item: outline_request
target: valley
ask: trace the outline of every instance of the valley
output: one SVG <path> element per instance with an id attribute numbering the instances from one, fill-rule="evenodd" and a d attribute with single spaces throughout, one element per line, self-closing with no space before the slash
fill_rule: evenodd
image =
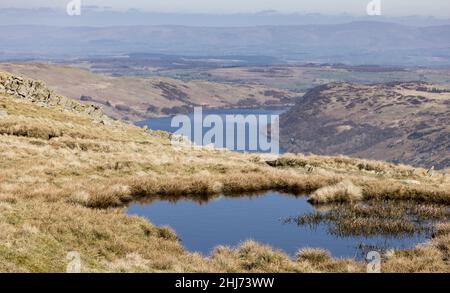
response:
<path id="1" fill-rule="evenodd" d="M 148 72 L 137 77 L 133 70 L 142 59 L 121 59 L 116 61 L 105 59 L 100 63 L 81 63 L 75 62 L 71 65 L 43 63 L 0 63 L 0 69 L 45 81 L 50 88 L 74 99 L 101 107 L 109 117 L 132 122 L 137 122 L 153 118 L 192 113 L 194 107 L 200 106 L 211 109 L 291 109 L 280 118 L 281 146 L 286 152 L 328 155 L 344 155 L 409 164 L 419 167 L 444 169 L 449 168 L 449 126 L 450 69 L 436 69 L 371 66 L 319 65 L 288 66 L 284 65 L 217 68 L 213 67 L 200 69 L 196 63 L 184 68 L 174 68 L 169 63 L 155 64 L 153 73 Z M 117 68 L 129 68 L 119 75 L 115 74 Z"/>

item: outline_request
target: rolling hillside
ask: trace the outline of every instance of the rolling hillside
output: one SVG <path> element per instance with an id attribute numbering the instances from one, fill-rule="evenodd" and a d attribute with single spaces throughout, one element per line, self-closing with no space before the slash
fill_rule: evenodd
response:
<path id="1" fill-rule="evenodd" d="M 188 112 L 193 106 L 201 106 L 215 108 L 280 106 L 291 104 L 299 94 L 280 89 L 275 89 L 261 85 L 232 85 L 196 80 L 185 82 L 175 79 L 159 77 L 114 77 L 90 73 L 88 70 L 68 66 L 54 65 L 44 63 L 0 63 L 0 69 L 9 72 L 34 79 L 43 80 L 49 88 L 73 99 L 95 104 L 102 107 L 109 116 L 119 119 L 134 121 L 143 120 L 150 117 Z"/>
<path id="2" fill-rule="evenodd" d="M 344 83 L 333 83 L 317 87 L 311 90 L 302 98 L 297 101 L 296 105 L 281 117 L 280 124 L 282 136 L 282 144 L 286 151 L 332 155 L 342 154 L 351 156 L 403 163 L 426 167 L 446 168 L 450 167 L 450 90 L 445 87 L 423 82 L 408 82 L 366 85 Z"/>

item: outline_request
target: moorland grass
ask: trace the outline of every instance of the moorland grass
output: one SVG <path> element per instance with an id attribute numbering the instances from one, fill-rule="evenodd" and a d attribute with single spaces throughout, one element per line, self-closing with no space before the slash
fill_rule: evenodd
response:
<path id="1" fill-rule="evenodd" d="M 303 251 L 297 259 L 292 259 L 284 253 L 251 241 L 234 248 L 220 246 L 209 257 L 185 251 L 174 233 L 167 229 L 155 227 L 142 218 L 126 216 L 123 209 L 132 200 L 149 200 L 158 197 L 172 198 L 183 195 L 202 198 L 219 194 L 230 194 L 275 190 L 299 194 L 326 193 L 327 202 L 341 200 L 353 192 L 332 191 L 343 182 L 351 182 L 359 195 L 350 197 L 354 203 L 369 200 L 414 200 L 418 202 L 450 204 L 450 179 L 439 172 L 430 177 L 423 169 L 344 157 L 329 157 L 294 155 L 287 155 L 268 163 L 260 156 L 197 148 L 172 148 L 169 134 L 139 128 L 119 122 L 101 123 L 79 113 L 72 113 L 62 109 L 44 107 L 7 96 L 0 98 L 0 109 L 7 114 L 0 117 L 0 272 L 60 272 L 65 270 L 67 251 L 77 251 L 82 255 L 83 271 L 90 272 L 110 271 L 131 272 L 317 272 L 364 271 L 365 265 L 351 260 L 329 258 L 317 253 Z M 383 271 L 450 271 L 447 259 L 450 249 L 449 229 L 443 223 L 435 238 L 429 243 L 411 250 L 394 252 L 384 262 Z"/>

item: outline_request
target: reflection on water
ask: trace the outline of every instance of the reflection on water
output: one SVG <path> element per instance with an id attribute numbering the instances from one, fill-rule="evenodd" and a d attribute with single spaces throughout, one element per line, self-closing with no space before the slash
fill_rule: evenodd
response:
<path id="1" fill-rule="evenodd" d="M 306 197 L 267 192 L 261 195 L 235 196 L 218 196 L 213 198 L 185 197 L 174 198 L 167 200 L 159 198 L 147 203 L 132 204 L 128 209 L 128 214 L 144 216 L 155 225 L 166 225 L 172 227 L 188 250 L 201 252 L 207 256 L 216 245 L 236 246 L 244 240 L 252 239 L 279 249 L 293 255 L 302 247 L 315 247 L 327 249 L 336 257 L 350 257 L 360 259 L 367 250 L 406 249 L 428 240 L 431 234 L 429 223 L 424 218 L 438 219 L 439 212 L 432 208 L 425 207 L 407 210 L 407 206 L 398 207 L 398 203 L 383 203 L 382 207 L 376 205 L 372 206 L 366 204 L 347 207 L 341 206 L 315 208 L 308 203 Z M 404 211 L 410 216 L 401 217 Z M 377 226 L 378 221 L 382 226 Z"/>

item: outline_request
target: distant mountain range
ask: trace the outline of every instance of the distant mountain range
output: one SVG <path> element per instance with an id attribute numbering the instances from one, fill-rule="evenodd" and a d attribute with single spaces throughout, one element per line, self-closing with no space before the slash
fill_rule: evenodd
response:
<path id="1" fill-rule="evenodd" d="M 189 56 L 225 56 L 232 55 L 277 57 L 282 62 L 309 62 L 359 64 L 381 64 L 415 66 L 441 66 L 450 65 L 450 25 L 418 27 L 374 21 L 363 21 L 350 23 L 318 25 L 233 27 L 145 26 L 83 27 L 32 26 L 2 26 L 0 37 L 0 60 L 17 59 L 61 59 L 100 56 L 122 56 L 133 53 L 156 53 Z"/>
<path id="2" fill-rule="evenodd" d="M 442 19 L 434 17 L 420 16 L 392 17 L 384 16 L 357 16 L 345 13 L 333 15 L 314 13 L 304 13 L 298 12 L 286 13 L 270 10 L 253 13 L 204 14 L 198 13 L 163 13 L 143 11 L 136 9 L 131 9 L 124 11 L 113 10 L 109 8 L 83 5 L 81 15 L 76 17 L 68 17 L 65 9 L 46 8 L 28 9 L 0 9 L 0 25 L 39 25 L 62 26 L 118 26 L 131 25 L 138 26 L 170 25 L 210 27 L 272 26 L 312 25 L 339 24 L 358 21 L 373 21 L 388 22 L 413 26 L 426 26 L 449 25 L 450 19 Z"/>

